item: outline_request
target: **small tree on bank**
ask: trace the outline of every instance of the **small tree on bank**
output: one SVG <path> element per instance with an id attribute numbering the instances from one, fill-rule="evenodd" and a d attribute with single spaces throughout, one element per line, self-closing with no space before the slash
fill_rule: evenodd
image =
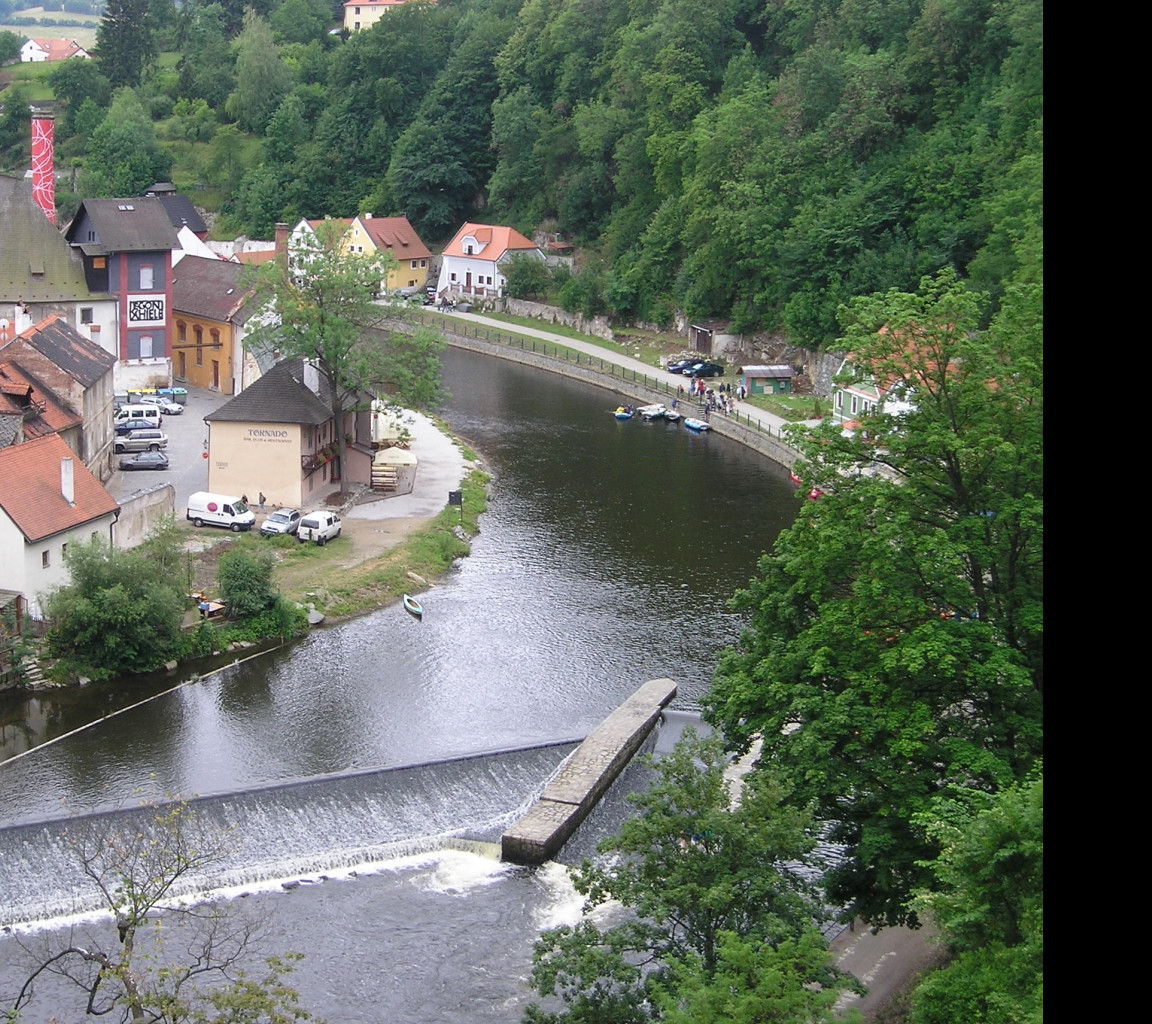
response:
<path id="1" fill-rule="evenodd" d="M 179 893 L 201 877 L 223 851 L 226 837 L 204 826 L 183 802 L 147 805 L 127 820 L 121 815 L 97 815 L 69 827 L 69 837 L 85 878 L 93 885 L 108 916 L 101 922 L 68 933 L 66 946 L 54 947 L 52 939 L 23 938 L 18 941 L 32 964 L 10 1010 L 15 1019 L 36 1009 L 37 982 L 51 974 L 75 985 L 87 1013 L 118 1021 L 193 1022 L 200 1024 L 283 1024 L 314 1019 L 300 1007 L 297 993 L 282 982 L 297 957 L 269 958 L 260 977 L 249 976 L 242 965 L 255 956 L 253 945 L 261 937 L 258 927 L 237 917 L 227 903 L 198 904 L 180 901 Z"/>
<path id="2" fill-rule="evenodd" d="M 383 392 L 408 408 L 434 408 L 440 398 L 440 336 L 429 330 L 393 334 L 387 330 L 388 321 L 398 315 L 397 307 L 375 300 L 388 272 L 389 259 L 342 251 L 343 230 L 338 224 L 325 222 L 309 240 L 292 249 L 287 260 L 271 261 L 256 276 L 256 291 L 272 303 L 274 311 L 262 326 L 249 333 L 250 342 L 277 350 L 286 359 L 300 358 L 313 362 L 327 387 L 321 397 L 327 402 L 335 421 L 343 493 L 349 489 L 346 461 L 345 414 L 360 407 L 363 395 Z"/>

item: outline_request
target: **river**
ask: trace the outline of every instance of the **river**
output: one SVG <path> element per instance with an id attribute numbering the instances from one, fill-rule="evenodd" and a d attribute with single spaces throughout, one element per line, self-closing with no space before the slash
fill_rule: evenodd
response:
<path id="1" fill-rule="evenodd" d="M 211 884 L 256 894 L 241 903 L 270 921 L 269 950 L 298 949 L 308 957 L 293 979 L 309 1008 L 333 1021 L 517 1021 L 531 996 L 525 987 L 532 940 L 541 928 L 573 917 L 579 905 L 560 867 L 511 868 L 492 859 L 486 846 L 534 795 L 571 746 L 645 679 L 668 675 L 681 686 L 675 708 L 690 715 L 708 685 L 718 649 L 736 638 L 741 622 L 724 604 L 797 511 L 787 471 L 719 436 L 692 434 L 673 424 L 615 421 L 610 391 L 471 353 L 449 349 L 444 360 L 447 422 L 483 456 L 493 474 L 490 502 L 470 555 L 424 596 L 422 623 L 394 607 L 312 635 L 295 645 L 234 666 L 0 766 L 0 904 L 5 922 L 44 921 L 85 910 L 82 883 L 70 876 L 60 834 L 68 814 L 123 809 L 148 793 L 198 797 L 202 814 L 243 839 Z M 565 860 L 587 850 L 622 812 L 618 794 L 576 838 Z M 107 698 L 97 688 L 68 702 L 70 717 L 101 708 Z M 301 876 L 317 881 L 285 891 L 280 882 Z M 0 996 L 7 993 L 16 974 L 0 969 Z M 645 770 L 636 766 L 622 788 L 641 784 Z M 0 964 L 17 956 L 8 940 L 0 944 Z"/>

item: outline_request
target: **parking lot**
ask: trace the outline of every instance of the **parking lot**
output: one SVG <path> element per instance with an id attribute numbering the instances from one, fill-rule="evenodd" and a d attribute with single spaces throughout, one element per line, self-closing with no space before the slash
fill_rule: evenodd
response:
<path id="1" fill-rule="evenodd" d="M 171 466 L 167 471 L 140 470 L 126 472 L 116 469 L 106 488 L 118 501 L 165 484 L 171 484 L 175 490 L 175 512 L 178 519 L 182 519 L 189 495 L 196 491 L 208 489 L 208 461 L 204 456 L 209 430 L 202 418 L 231 398 L 202 388 L 189 387 L 183 414 L 164 416 L 161 428 L 169 439 L 166 450 Z M 116 456 L 115 466 L 120 462 Z"/>

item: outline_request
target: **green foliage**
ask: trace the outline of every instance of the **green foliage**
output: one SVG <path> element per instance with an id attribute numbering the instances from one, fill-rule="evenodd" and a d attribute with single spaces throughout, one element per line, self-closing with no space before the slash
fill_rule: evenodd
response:
<path id="1" fill-rule="evenodd" d="M 268 23 L 249 8 L 245 14 L 243 30 L 234 44 L 237 53 L 236 68 L 236 91 L 229 96 L 225 106 L 229 116 L 235 118 L 242 130 L 260 133 L 268 126 L 269 120 L 291 88 L 291 72 L 281 61 Z"/>
<path id="2" fill-rule="evenodd" d="M 273 606 L 277 596 L 273 589 L 272 577 L 274 566 L 274 560 L 270 552 L 252 551 L 242 547 L 236 547 L 224 553 L 220 558 L 217 573 L 217 583 L 221 599 L 231 618 L 244 619 L 258 614 Z"/>
<path id="3" fill-rule="evenodd" d="M 586 898 L 586 909 L 616 900 L 635 915 L 604 931 L 589 920 L 543 933 L 534 950 L 533 983 L 540 995 L 561 997 L 568 1010 L 552 1015 L 535 1006 L 524 1017 L 529 1022 L 608 1021 L 618 1024 L 659 1019 L 658 1007 L 674 1011 L 679 1004 L 673 979 L 707 990 L 719 972 L 732 975 L 737 949 L 779 948 L 779 955 L 758 954 L 793 975 L 797 987 L 819 980 L 841 984 L 817 949 L 823 942 L 811 929 L 819 908 L 801 879 L 781 864 L 803 858 L 814 846 L 810 817 L 801 810 L 781 806 L 787 790 L 766 771 L 747 777 L 736 808 L 724 775 L 727 764 L 718 739 L 701 740 L 690 731 L 672 754 L 656 762 L 657 779 L 646 792 L 633 796 L 638 815 L 622 824 L 619 834 L 601 843 L 600 852 L 610 857 L 595 864 L 587 861 L 573 874 L 576 887 Z M 685 998 L 707 1000 L 705 994 Z"/>
<path id="4" fill-rule="evenodd" d="M 97 30 L 96 51 L 100 71 L 114 87 L 135 87 L 140 84 L 145 71 L 156 58 L 156 50 L 152 32 L 153 25 L 148 0 L 106 0 L 103 18 Z"/>
<path id="5" fill-rule="evenodd" d="M 115 93 L 111 105 L 103 119 L 93 132 L 80 181 L 80 190 L 89 197 L 139 196 L 155 182 L 169 179 L 172 163 L 172 155 L 160 147 L 149 115 L 132 89 L 122 88 Z M 79 114 L 84 116 L 90 109 L 86 100 Z"/>
<path id="6" fill-rule="evenodd" d="M 913 994 L 913 1024 L 945 1024 L 957 1020 L 978 1020 L 1003 1024 L 1039 1024 L 1043 1019 L 1043 775 L 1039 774 L 994 796 L 958 789 L 939 800 L 922 821 L 926 830 L 941 846 L 940 854 L 930 865 L 936 889 L 923 891 L 917 900 L 920 910 L 930 914 L 957 955 L 953 962 L 928 977 Z"/>
<path id="7" fill-rule="evenodd" d="M 176 655 L 181 645 L 180 630 L 186 589 L 168 553 L 159 537 L 154 545 L 128 551 L 112 550 L 100 539 L 70 545 L 65 559 L 73 582 L 54 591 L 46 603 L 52 626 L 47 637 L 48 650 L 64 670 L 100 679 L 123 673 L 155 669 Z"/>
<path id="8" fill-rule="evenodd" d="M 525 255 L 516 255 L 502 268 L 507 282 L 507 292 L 511 297 L 524 299 L 538 298 L 547 293 L 551 282 L 551 275 L 547 264 L 541 260 Z"/>
<path id="9" fill-rule="evenodd" d="M 19 55 L 22 44 L 22 38 L 9 30 L 4 30 L 0 32 L 0 64 L 16 59 Z"/>
<path id="10" fill-rule="evenodd" d="M 833 837 L 849 845 L 850 857 L 828 877 L 830 897 L 876 924 L 916 920 L 910 892 L 930 882 L 926 869 L 937 843 L 916 821 L 949 782 L 992 791 L 1024 775 L 1042 752 L 1043 624 L 1043 390 L 1041 286 L 1013 288 L 989 331 L 977 333 L 986 304 L 944 273 L 914 294 L 892 292 L 858 300 L 845 312 L 845 347 L 872 377 L 893 382 L 889 400 L 902 396 L 915 405 L 911 412 L 876 411 L 863 417 L 865 429 L 849 440 L 833 424 L 794 438 L 806 457 L 805 480 L 824 490 L 760 562 L 759 574 L 733 602 L 752 616 L 739 648 L 724 652 L 708 702 L 711 716 L 736 744 L 762 734 L 768 759 L 789 773 L 800 799 L 815 801 L 820 815 L 837 823 Z"/>

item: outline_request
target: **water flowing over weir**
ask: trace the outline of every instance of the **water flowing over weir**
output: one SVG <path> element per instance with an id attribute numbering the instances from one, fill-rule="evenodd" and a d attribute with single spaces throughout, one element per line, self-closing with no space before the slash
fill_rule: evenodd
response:
<path id="1" fill-rule="evenodd" d="M 577 746 L 571 742 L 425 764 L 282 784 L 253 791 L 188 800 L 199 826 L 223 838 L 224 856 L 212 865 L 212 877 L 192 879 L 188 890 L 229 888 L 346 869 L 437 848 L 452 836 L 492 842 L 540 790 L 543 782 Z M 150 809 L 135 808 L 0 829 L 0 925 L 15 925 L 89 911 L 99 907 L 98 895 L 82 875 L 72 844 L 92 824 L 134 826 Z"/>

